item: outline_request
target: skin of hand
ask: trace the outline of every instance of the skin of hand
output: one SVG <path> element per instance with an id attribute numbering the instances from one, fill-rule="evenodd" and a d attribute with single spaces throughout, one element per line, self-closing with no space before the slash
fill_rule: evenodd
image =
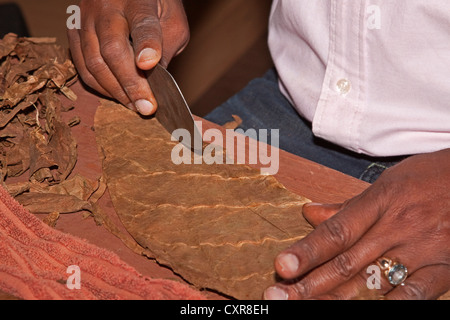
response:
<path id="1" fill-rule="evenodd" d="M 182 0 L 82 0 L 80 4 L 81 14 L 81 28 L 68 31 L 69 44 L 73 60 L 82 79 L 87 85 L 103 95 L 114 98 L 127 107 L 144 115 L 151 115 L 156 111 L 157 103 L 145 76 L 145 70 L 150 70 L 158 63 L 166 67 L 172 58 L 181 52 L 186 46 L 190 38 L 189 28 Z"/>
<path id="2" fill-rule="evenodd" d="M 450 290 L 450 148 L 433 153 L 413 156 L 384 172 L 381 177 L 362 194 L 343 203 L 326 205 L 310 204 L 304 206 L 303 215 L 316 229 L 306 237 L 278 255 L 275 261 L 275 269 L 281 277 L 286 280 L 266 289 L 264 299 L 354 299 L 367 285 L 368 276 L 367 267 L 375 264 L 375 260 L 383 256 L 399 262 L 408 267 L 408 277 L 402 285 L 393 287 L 381 273 L 381 289 L 373 289 L 386 299 L 418 300 L 423 299 L 435 299 Z"/>

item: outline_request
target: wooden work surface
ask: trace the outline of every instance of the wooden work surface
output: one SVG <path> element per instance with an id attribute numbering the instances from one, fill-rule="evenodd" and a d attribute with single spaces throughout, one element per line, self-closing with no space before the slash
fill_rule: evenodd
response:
<path id="1" fill-rule="evenodd" d="M 325 167 L 285 152 L 280 151 L 279 173 L 275 177 L 289 189 L 298 194 L 306 197 L 314 202 L 329 203 L 341 202 L 358 194 L 367 188 L 368 184 Z M 56 224 L 56 229 L 83 238 L 96 245 L 113 251 L 126 262 L 144 275 L 156 278 L 181 279 L 169 269 L 161 266 L 152 260 L 134 253 L 129 249 L 117 238 L 101 226 L 96 225 L 92 218 L 83 218 L 83 213 L 63 214 Z M 99 97 L 87 91 L 80 83 L 76 83 L 72 88 L 78 96 L 78 100 L 74 103 L 75 109 L 71 111 L 69 116 L 78 115 L 81 119 L 81 123 L 73 128 L 73 133 L 78 143 L 78 161 L 73 174 L 78 173 L 92 179 L 98 179 L 101 175 L 101 165 L 98 155 L 93 128 L 93 121 L 96 109 L 99 105 Z M 107 191 L 99 201 L 100 206 L 114 219 L 116 223 L 120 223 L 115 213 L 111 200 Z M 210 128 L 219 128 L 215 125 L 203 120 L 203 130 Z M 211 298 L 221 298 L 217 294 L 210 293 Z"/>

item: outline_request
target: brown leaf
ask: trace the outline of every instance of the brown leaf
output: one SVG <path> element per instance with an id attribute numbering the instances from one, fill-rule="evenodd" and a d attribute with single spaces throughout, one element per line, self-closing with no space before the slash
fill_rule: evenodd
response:
<path id="1" fill-rule="evenodd" d="M 30 178 L 41 182 L 45 179 L 52 183 L 62 181 L 66 179 L 74 168 L 77 158 L 77 144 L 71 133 L 69 125 L 63 122 L 60 116 L 61 102 L 51 90 L 46 90 L 45 93 L 41 96 L 43 103 L 46 107 L 46 129 L 44 132 L 41 128 L 37 128 L 31 132 L 31 138 L 34 143 L 31 146 L 31 150 L 30 155 L 31 159 Z M 51 176 L 47 175 L 50 169 Z"/>
<path id="2" fill-rule="evenodd" d="M 308 200 L 287 190 L 273 176 L 262 176 L 258 170 L 242 165 L 175 165 L 171 160 L 171 151 L 177 145 L 156 119 L 143 119 L 135 113 L 110 101 L 103 101 L 95 116 L 95 130 L 100 151 L 103 156 L 103 170 L 114 206 L 124 226 L 140 245 L 150 250 L 159 262 L 170 267 L 188 281 L 199 287 L 210 288 L 239 299 L 260 299 L 266 287 L 276 282 L 276 276 L 273 264 L 275 256 L 288 246 L 301 239 L 313 229 L 302 217 L 301 208 Z"/>
<path id="3" fill-rule="evenodd" d="M 25 99 L 12 109 L 5 109 L 2 111 L 0 111 L 1 116 L 0 117 L 0 128 L 2 128 L 8 124 L 18 113 L 26 109 L 36 103 L 38 96 L 37 94 L 26 95 Z"/>
<path id="4" fill-rule="evenodd" d="M 56 225 L 57 220 L 59 219 L 60 215 L 58 212 L 51 212 L 53 213 L 49 213 L 43 220 L 43 222 L 50 226 L 54 228 Z"/>
<path id="5" fill-rule="evenodd" d="M 90 210 L 91 205 L 88 201 L 84 201 L 80 199 L 75 196 L 63 194 L 43 193 L 27 192 L 16 196 L 16 200 L 32 213 L 48 213 L 52 212 L 67 213 L 72 213 L 81 211 L 86 210 Z"/>
<path id="6" fill-rule="evenodd" d="M 29 191 L 31 184 L 31 183 L 27 181 L 25 182 L 20 182 L 12 184 L 6 185 L 4 185 L 4 187 L 12 197 L 15 197 L 25 192 Z"/>
<path id="7" fill-rule="evenodd" d="M 10 54 L 14 49 L 18 41 L 18 36 L 12 33 L 7 33 L 3 38 L 1 42 L 0 40 L 0 59 L 1 59 Z"/>
<path id="8" fill-rule="evenodd" d="M 30 132 L 30 138 L 31 142 L 29 146 L 30 148 L 30 171 L 29 173 L 30 177 L 30 181 L 35 181 L 42 182 L 45 180 L 50 180 L 50 183 L 58 179 L 54 178 L 49 169 L 54 169 L 58 167 L 58 164 L 54 158 L 52 149 L 48 146 L 48 142 L 46 137 L 44 133 L 41 128 L 38 127 L 31 131 Z"/>
<path id="9" fill-rule="evenodd" d="M 26 96 L 31 94 L 44 87 L 48 80 L 46 79 L 41 79 L 35 76 L 30 75 L 25 82 L 17 82 L 8 87 L 5 92 L 3 96 L 3 105 L 6 105 L 12 107 L 14 106 L 24 99 Z"/>
<path id="10" fill-rule="evenodd" d="M 90 198 L 100 188 L 100 182 L 91 180 L 79 175 L 75 176 L 56 185 L 48 185 L 35 182 L 30 184 L 28 191 L 18 194 L 15 199 L 33 213 L 49 213 L 53 212 L 64 213 L 71 213 L 85 210 L 92 211 L 93 202 Z"/>
<path id="11" fill-rule="evenodd" d="M 3 153 L 4 174 L 8 177 L 15 177 L 24 173 L 30 167 L 29 144 L 29 136 L 27 132 L 27 128 L 23 127 L 17 119 L 13 119 L 7 126 L 0 130 L 0 152 Z"/>

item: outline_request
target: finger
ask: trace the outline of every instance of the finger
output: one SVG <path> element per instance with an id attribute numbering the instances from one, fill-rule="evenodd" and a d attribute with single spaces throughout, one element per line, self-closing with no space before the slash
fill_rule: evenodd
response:
<path id="1" fill-rule="evenodd" d="M 298 300 L 303 299 L 326 300 L 375 300 L 384 299 L 384 294 L 390 291 L 393 287 L 384 276 L 374 261 L 372 264 L 364 268 L 349 280 L 334 288 L 325 292 L 319 293 L 317 290 L 313 296 L 309 296 L 301 282 L 288 281 L 276 284 L 265 291 L 264 296 L 265 300 Z"/>
<path id="2" fill-rule="evenodd" d="M 343 204 L 326 204 L 310 203 L 306 203 L 302 209 L 302 213 L 304 217 L 313 227 L 317 227 L 321 223 L 328 219 L 337 213 L 343 206 Z"/>
<path id="3" fill-rule="evenodd" d="M 69 46 L 72 58 L 73 61 L 76 67 L 78 72 L 84 83 L 101 94 L 109 97 L 113 97 L 107 91 L 103 89 L 103 88 L 92 75 L 86 67 L 84 57 L 81 48 L 81 43 L 79 34 L 78 30 L 74 29 L 69 29 L 67 33 L 69 42 Z"/>
<path id="4" fill-rule="evenodd" d="M 94 29 L 87 26 L 85 30 L 81 30 L 80 35 L 81 47 L 84 57 L 85 64 L 88 71 L 95 79 L 98 84 L 112 97 L 116 99 L 121 103 L 132 109 L 134 108 L 129 98 L 116 78 L 114 74 L 113 74 L 103 58 L 100 49 L 99 40 Z"/>
<path id="5" fill-rule="evenodd" d="M 386 293 L 393 289 L 394 286 L 389 282 L 387 276 L 377 263 L 376 260 L 382 256 L 393 257 L 393 261 L 408 265 L 408 272 L 413 272 L 423 265 L 413 252 L 400 247 L 385 253 L 382 248 L 389 244 L 390 241 L 380 242 L 379 232 L 372 231 L 350 249 L 342 254 L 309 273 L 300 280 L 292 282 L 286 282 L 275 285 L 278 296 L 286 295 L 287 299 L 329 299 L 336 300 L 359 299 L 379 299 Z M 401 252 L 402 260 L 396 258 Z M 357 257 L 358 253 L 362 257 Z M 284 291 L 283 295 L 280 291 Z"/>
<path id="6" fill-rule="evenodd" d="M 355 276 L 359 274 L 366 266 L 374 261 L 384 253 L 386 247 L 392 247 L 393 245 L 388 238 L 379 235 L 386 231 L 376 226 L 370 229 L 362 238 L 350 248 L 310 272 L 300 280 L 293 283 L 286 294 L 293 299 L 304 299 L 324 294 L 331 291 L 347 282 L 352 282 Z M 360 287 L 356 285 L 351 285 L 342 287 L 350 292 L 341 292 L 344 298 L 352 295 Z M 291 297 L 292 293 L 296 296 Z"/>
<path id="7" fill-rule="evenodd" d="M 398 288 L 403 286 L 410 282 L 411 276 L 420 270 L 425 269 L 431 266 L 445 265 L 445 260 L 442 260 L 440 256 L 435 253 L 434 247 L 429 247 L 426 242 L 422 241 L 417 242 L 409 242 L 408 245 L 403 245 L 395 246 L 394 249 L 385 252 L 378 260 L 382 258 L 391 260 L 393 264 L 402 265 L 403 267 L 398 268 L 397 273 L 392 270 L 392 274 L 382 271 L 383 277 L 388 284 L 393 288 Z M 391 280 L 399 283 L 397 284 L 391 284 Z M 411 283 L 414 288 L 414 279 Z M 420 251 L 420 255 L 416 254 Z M 430 274 L 430 278 L 434 276 Z M 389 275 L 392 279 L 388 279 Z"/>
<path id="8" fill-rule="evenodd" d="M 396 225 L 388 224 L 384 222 L 389 218 L 383 217 L 386 219 L 380 219 L 379 223 L 370 228 L 352 247 L 314 269 L 301 279 L 293 284 L 295 297 L 297 299 L 302 299 L 324 294 L 331 291 L 349 281 L 362 270 L 366 269 L 365 266 L 372 264 L 381 257 L 386 257 L 399 264 L 403 264 L 407 269 L 406 271 L 410 273 L 429 264 L 437 264 L 444 263 L 442 258 L 433 254 L 434 251 L 429 247 L 428 242 L 422 241 L 410 241 L 406 244 L 397 238 L 398 229 Z M 348 286 L 343 286 L 339 294 L 346 298 L 352 295 L 358 287 L 350 285 Z M 389 283 L 385 274 L 380 270 L 384 287 L 394 287 Z M 395 282 L 395 278 L 403 275 L 403 268 L 399 268 L 392 276 Z M 417 252 L 424 252 L 419 258 Z M 341 291 L 346 289 L 350 290 L 349 292 Z"/>
<path id="9" fill-rule="evenodd" d="M 182 52 L 188 44 L 190 37 L 189 26 L 183 4 L 181 0 L 171 0 L 167 1 L 161 2 L 161 19 L 160 19 L 162 34 L 164 41 L 162 56 L 160 63 L 164 66 L 167 67 L 172 58 Z"/>
<path id="10" fill-rule="evenodd" d="M 346 282 L 340 286 L 324 294 L 311 297 L 305 297 L 300 289 L 294 285 L 290 284 L 278 284 L 266 290 L 264 297 L 267 300 L 298 300 L 302 299 L 323 300 L 379 300 L 384 298 L 384 293 L 388 291 L 392 288 L 386 281 L 381 281 L 382 284 L 376 287 L 368 286 L 366 276 L 362 272 L 353 277 L 350 281 Z"/>
<path id="11" fill-rule="evenodd" d="M 389 282 L 377 263 L 374 260 L 372 263 L 365 267 L 353 277 L 349 280 L 334 288 L 324 293 L 314 296 L 313 299 L 324 300 L 377 300 L 384 299 L 384 295 L 394 287 Z"/>
<path id="12" fill-rule="evenodd" d="M 142 70 L 150 70 L 160 61 L 162 54 L 162 33 L 159 18 L 157 1 L 139 0 L 137 1 L 129 2 L 129 5 L 125 8 L 126 12 L 125 15 L 127 18 L 130 30 L 135 56 L 137 66 Z"/>
<path id="13" fill-rule="evenodd" d="M 96 25 L 100 48 L 101 55 L 111 71 L 125 92 L 129 100 L 141 114 L 148 115 L 153 114 L 156 110 L 156 100 L 151 91 L 145 76 L 138 69 L 135 63 L 134 54 L 133 50 L 129 42 L 128 24 L 125 18 L 121 15 L 117 14 L 113 14 L 106 18 Z"/>
<path id="14" fill-rule="evenodd" d="M 434 263 L 434 261 L 425 256 L 417 257 L 416 250 L 409 250 L 403 247 L 398 247 L 383 254 L 383 257 L 387 257 L 396 263 L 403 264 L 407 269 L 407 276 L 405 281 L 397 285 L 392 285 L 388 278 L 389 274 L 384 272 L 375 260 L 349 281 L 317 298 L 322 299 L 385 299 L 384 295 L 390 296 L 394 292 L 398 292 L 401 300 L 409 296 L 409 299 L 428 299 L 433 297 L 433 293 L 438 296 L 447 290 L 449 283 L 444 281 L 438 285 L 436 285 L 440 275 L 446 273 L 440 271 L 437 267 L 442 265 L 435 264 L 431 265 L 427 265 L 427 261 Z M 433 267 L 428 272 L 428 280 L 422 281 L 420 274 L 429 267 Z M 426 294 L 422 287 L 424 285 L 428 285 L 428 290 L 431 294 Z M 403 275 L 403 269 L 399 268 L 397 275 Z M 391 277 L 396 278 L 395 274 L 391 274 Z M 397 299 L 393 295 L 392 298 Z M 411 286 L 406 288 L 409 284 Z M 443 287 L 440 288 L 442 283 Z"/>
<path id="15" fill-rule="evenodd" d="M 363 194 L 348 202 L 346 207 L 337 214 L 322 223 L 312 232 L 307 236 L 280 254 L 275 261 L 275 267 L 279 275 L 286 279 L 292 279 L 297 277 L 320 265 L 347 250 L 365 234 L 379 218 L 379 204 L 377 204 L 373 197 L 367 197 Z"/>
<path id="16" fill-rule="evenodd" d="M 407 279 L 402 286 L 398 286 L 386 295 L 386 299 L 393 300 L 429 300 L 438 298 L 449 290 L 450 286 L 450 267 L 447 265 L 430 265 L 416 271 L 410 276 Z"/>
<path id="17" fill-rule="evenodd" d="M 380 281 L 381 277 L 375 281 L 378 283 L 374 283 L 369 277 L 365 270 L 355 276 L 351 280 L 344 283 L 340 286 L 324 294 L 313 297 L 313 299 L 318 300 L 379 300 L 384 299 L 384 294 L 389 291 L 392 287 L 385 281 Z"/>

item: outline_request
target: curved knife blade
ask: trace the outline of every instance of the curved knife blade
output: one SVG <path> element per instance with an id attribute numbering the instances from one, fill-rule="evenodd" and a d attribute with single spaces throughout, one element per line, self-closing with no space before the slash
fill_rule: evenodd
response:
<path id="1" fill-rule="evenodd" d="M 147 73 L 147 79 L 153 92 L 158 104 L 158 107 L 155 115 L 157 119 L 166 130 L 171 134 L 178 129 L 184 129 L 188 131 L 191 138 L 189 142 L 182 140 L 181 143 L 194 152 L 201 155 L 202 147 L 202 140 L 201 135 L 196 126 L 191 112 L 175 80 L 169 72 L 159 64 Z"/>

